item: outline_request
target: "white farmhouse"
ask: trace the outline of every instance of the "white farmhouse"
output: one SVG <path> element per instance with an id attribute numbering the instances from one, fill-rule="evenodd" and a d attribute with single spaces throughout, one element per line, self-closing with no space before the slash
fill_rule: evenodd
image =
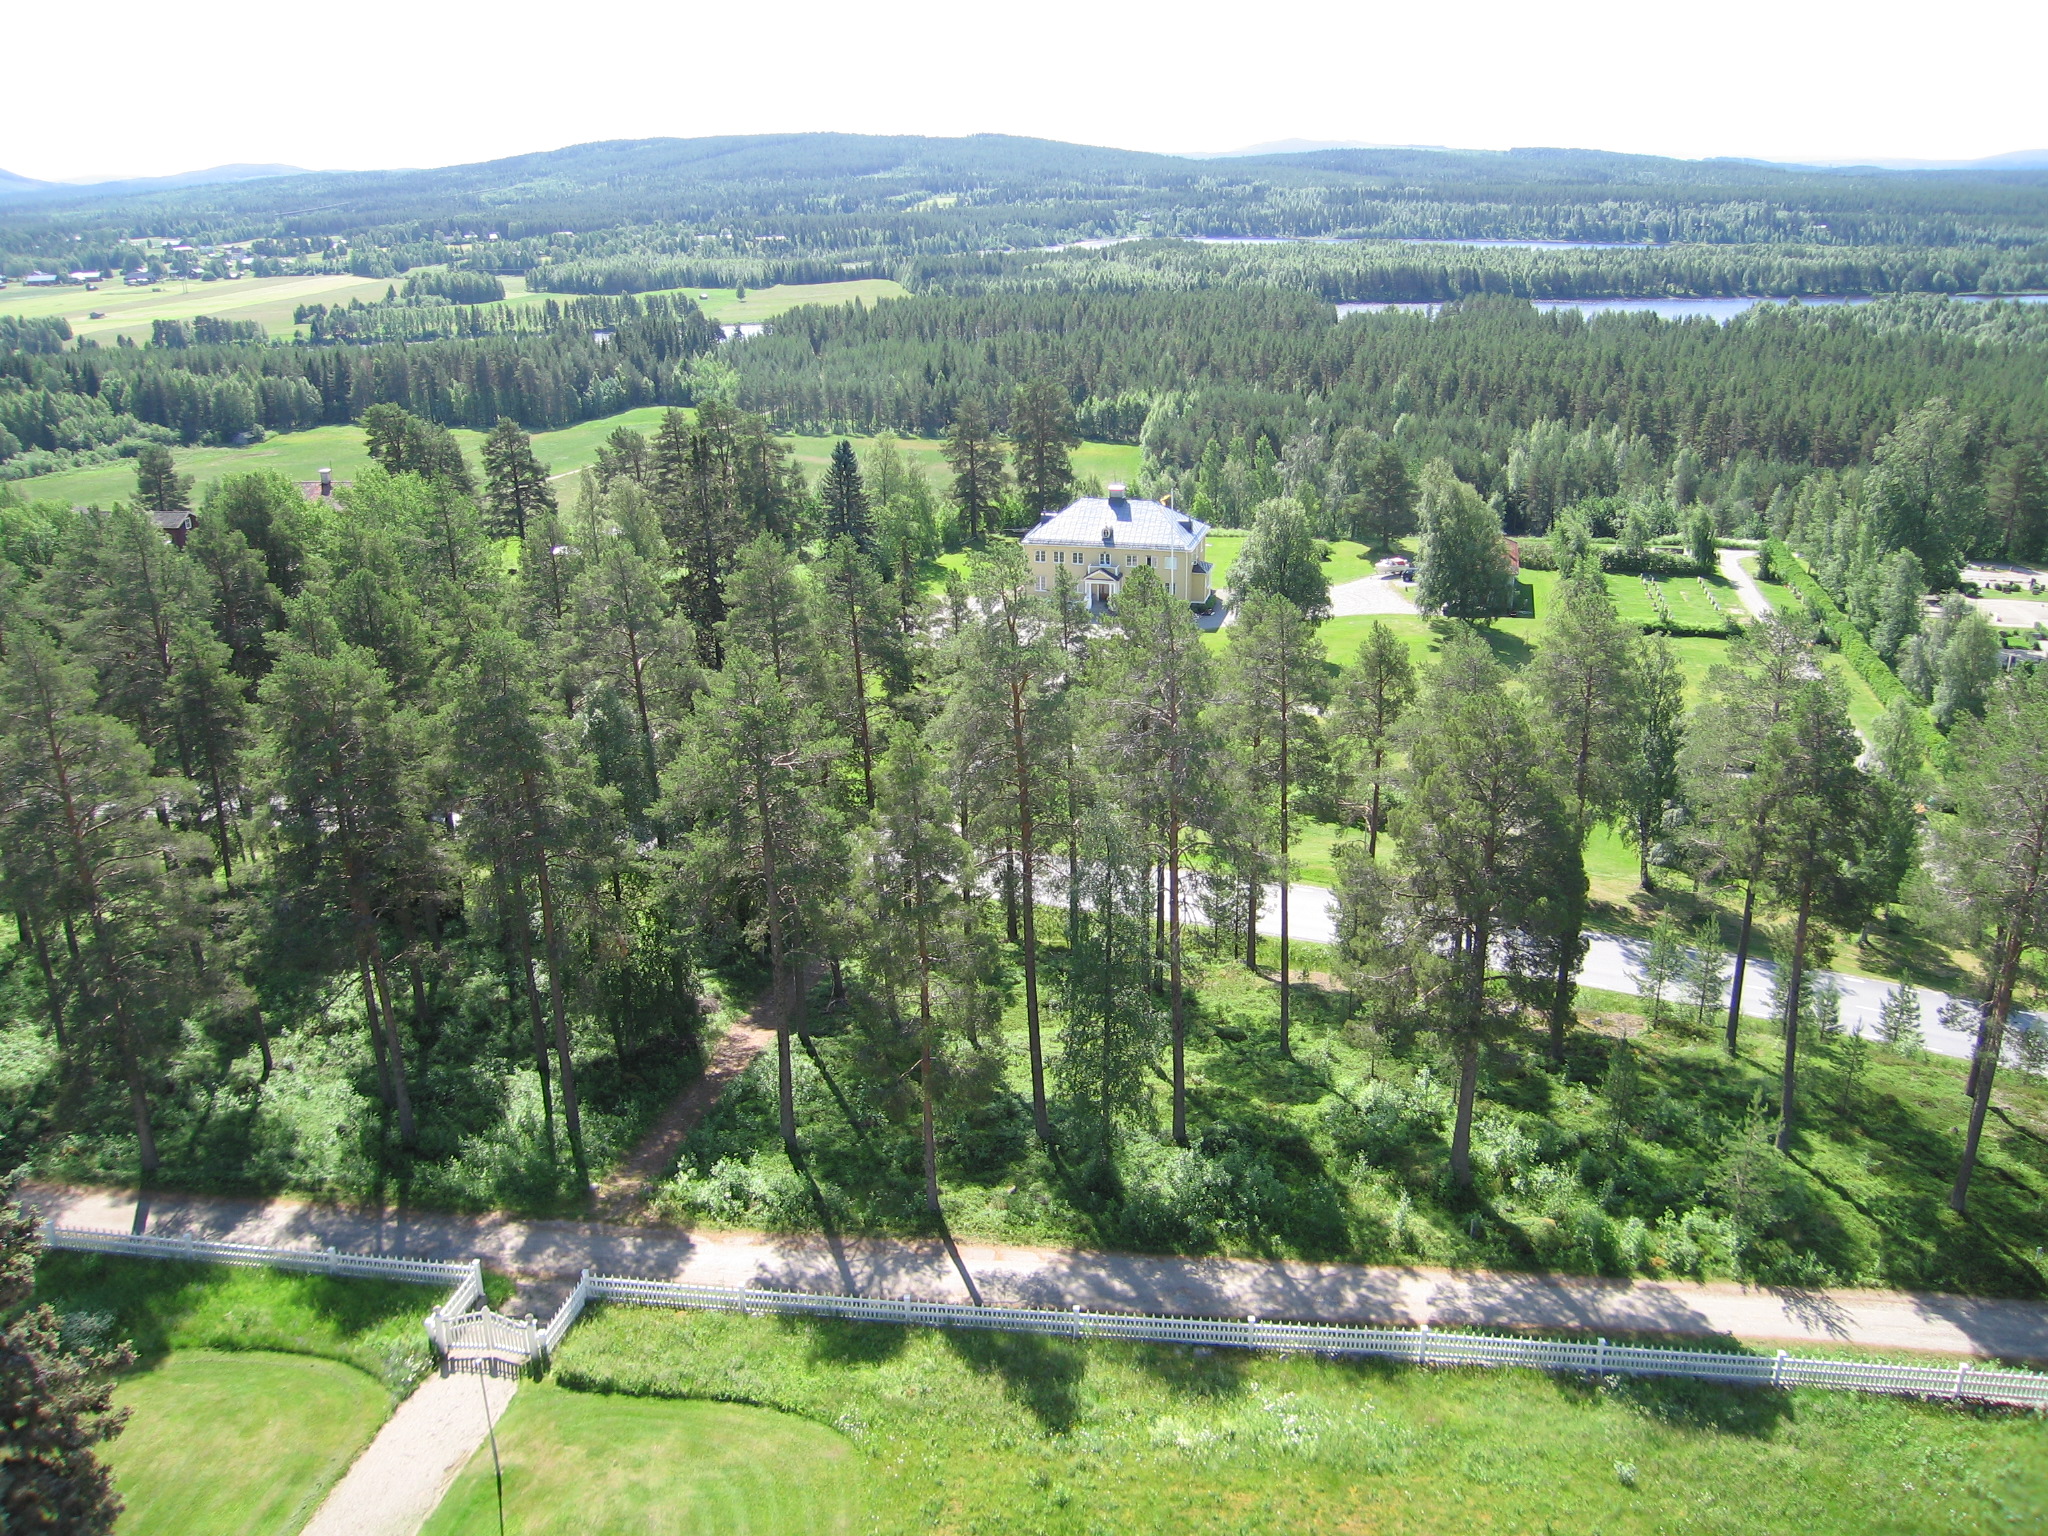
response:
<path id="1" fill-rule="evenodd" d="M 1055 567 L 1072 567 L 1092 611 L 1112 610 L 1124 580 L 1137 568 L 1151 567 L 1170 593 L 1194 604 L 1209 598 L 1211 567 L 1205 556 L 1209 526 L 1163 503 L 1128 497 L 1124 485 L 1111 484 L 1105 497 L 1085 497 L 1058 511 L 1045 512 L 1021 540 L 1040 592 L 1052 591 Z"/>

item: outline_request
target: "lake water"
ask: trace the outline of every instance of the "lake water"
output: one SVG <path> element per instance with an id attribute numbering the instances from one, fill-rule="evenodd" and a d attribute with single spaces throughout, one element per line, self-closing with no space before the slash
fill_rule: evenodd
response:
<path id="1" fill-rule="evenodd" d="M 1588 316 L 1614 312 L 1651 312 L 1665 319 L 1708 318 L 1723 322 L 1760 304 L 1788 300 L 1763 297 L 1683 297 L 1675 298 L 1604 298 L 1530 301 L 1540 310 L 1575 309 Z M 1419 312 L 1434 315 L 1443 305 L 1434 303 L 1339 303 L 1335 307 L 1339 315 L 1391 311 Z M 1873 296 L 1807 296 L 1801 296 L 1799 302 L 1805 306 L 1860 305 L 1873 302 Z M 2001 297 L 2028 304 L 2048 302 L 2048 294 L 2018 295 L 1954 295 L 1959 302 L 1990 302 Z"/>

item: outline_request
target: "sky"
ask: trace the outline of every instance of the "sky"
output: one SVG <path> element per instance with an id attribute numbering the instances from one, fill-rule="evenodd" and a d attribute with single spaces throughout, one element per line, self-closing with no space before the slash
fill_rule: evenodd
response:
<path id="1" fill-rule="evenodd" d="M 942 135 L 997 132 L 1164 152 L 1218 151 L 1283 139 L 1505 148 L 1537 145 L 1788 160 L 1961 159 L 2048 147 L 2048 99 L 2037 72 L 2048 51 L 2048 5 L 2038 0 L 1980 0 L 1953 13 L 1907 11 L 1894 0 L 1729 0 L 1710 8 L 1597 0 L 1543 8 L 1518 0 L 1219 3 L 1115 0 L 903 0 L 875 8 L 790 0 L 766 7 L 657 3 L 448 5 L 447 0 L 357 0 L 341 6 L 177 7 L 108 0 L 92 8 L 22 5 L 0 30 L 12 63 L 0 102 L 0 169 L 48 180 L 167 174 L 233 162 L 285 163 L 320 169 L 447 165 L 601 139 L 821 130 Z"/>

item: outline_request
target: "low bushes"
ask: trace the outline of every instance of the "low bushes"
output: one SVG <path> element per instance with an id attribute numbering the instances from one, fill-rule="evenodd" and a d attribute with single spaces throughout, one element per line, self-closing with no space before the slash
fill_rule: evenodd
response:
<path id="1" fill-rule="evenodd" d="M 1712 567 L 1702 565 L 1685 552 L 1650 547 L 1634 555 L 1614 545 L 1595 545 L 1604 571 L 1610 574 L 1630 574 L 1662 576 L 1710 575 Z M 1530 570 L 1554 571 L 1558 568 L 1554 545 L 1546 538 L 1517 538 L 1521 565 Z"/>

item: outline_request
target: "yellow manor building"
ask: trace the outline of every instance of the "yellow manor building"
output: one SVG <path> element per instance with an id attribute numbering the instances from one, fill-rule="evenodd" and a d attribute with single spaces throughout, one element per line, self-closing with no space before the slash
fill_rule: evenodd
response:
<path id="1" fill-rule="evenodd" d="M 1073 566 L 1092 611 L 1111 610 L 1125 577 L 1134 569 L 1151 566 L 1172 594 L 1194 604 L 1209 598 L 1211 567 L 1205 556 L 1208 525 L 1159 502 L 1128 497 L 1123 485 L 1111 484 L 1105 497 L 1081 498 L 1062 510 L 1042 513 L 1038 524 L 1020 540 L 1033 567 L 1038 592 L 1052 591 L 1054 566 Z"/>

